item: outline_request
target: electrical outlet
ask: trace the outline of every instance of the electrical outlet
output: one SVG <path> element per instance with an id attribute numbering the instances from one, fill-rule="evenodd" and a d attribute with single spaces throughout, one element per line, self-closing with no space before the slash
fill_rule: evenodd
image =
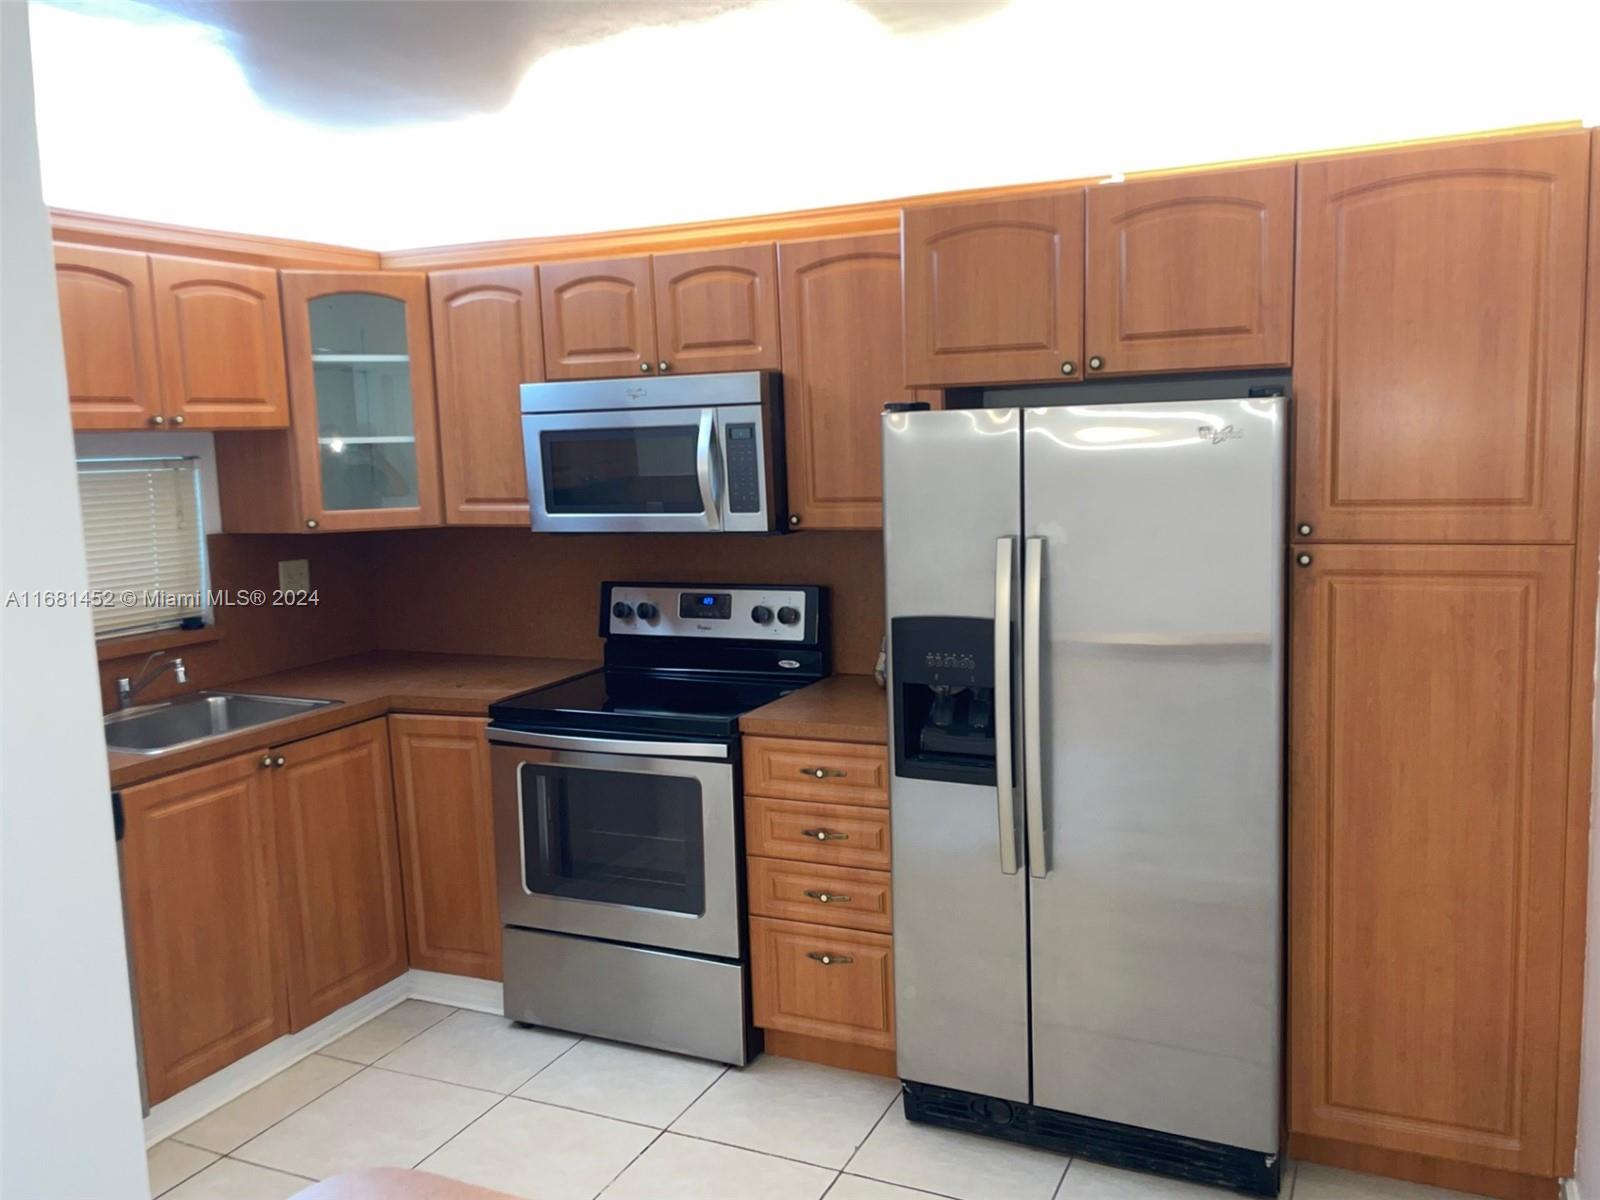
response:
<path id="1" fill-rule="evenodd" d="M 310 592 L 309 560 L 305 559 L 278 561 L 278 586 L 281 591 Z"/>

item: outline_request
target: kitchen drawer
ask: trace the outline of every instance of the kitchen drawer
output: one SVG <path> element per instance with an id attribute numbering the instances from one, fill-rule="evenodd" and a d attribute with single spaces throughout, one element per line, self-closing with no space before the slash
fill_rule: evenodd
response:
<path id="1" fill-rule="evenodd" d="M 753 856 L 748 858 L 748 907 L 751 914 L 881 933 L 892 933 L 890 874 L 879 871 L 809 863 L 803 864 Z"/>
<path id="2" fill-rule="evenodd" d="M 839 931 L 828 927 L 754 917 L 750 918 L 754 1023 L 760 1027 L 886 1049 L 894 1046 L 892 938 L 881 934 Z"/>
<path id="3" fill-rule="evenodd" d="M 750 855 L 887 871 L 890 866 L 889 817 L 887 810 L 833 804 L 780 800 L 748 795 L 744 798 L 747 850 Z"/>
<path id="4" fill-rule="evenodd" d="M 742 742 L 744 755 L 744 787 L 747 794 L 799 800 L 832 802 L 881 808 L 888 808 L 887 780 L 888 778 L 886 746 L 795 739 L 745 737 Z"/>

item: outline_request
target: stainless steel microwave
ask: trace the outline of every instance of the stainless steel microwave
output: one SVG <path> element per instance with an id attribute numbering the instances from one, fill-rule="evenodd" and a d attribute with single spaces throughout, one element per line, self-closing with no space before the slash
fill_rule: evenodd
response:
<path id="1" fill-rule="evenodd" d="M 782 532 L 787 525 L 781 380 L 775 372 L 736 373 L 522 384 L 521 412 L 532 529 L 550 532 Z"/>

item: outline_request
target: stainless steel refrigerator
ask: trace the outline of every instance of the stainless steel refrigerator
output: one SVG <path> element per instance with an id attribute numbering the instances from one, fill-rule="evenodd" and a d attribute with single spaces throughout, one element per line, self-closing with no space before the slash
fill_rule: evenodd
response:
<path id="1" fill-rule="evenodd" d="M 1277 1193 L 1281 1041 L 1283 625 L 1286 399 L 1242 396 L 1235 399 L 926 411 L 895 405 L 883 417 L 897 1054 L 908 1117 L 1263 1194 Z"/>

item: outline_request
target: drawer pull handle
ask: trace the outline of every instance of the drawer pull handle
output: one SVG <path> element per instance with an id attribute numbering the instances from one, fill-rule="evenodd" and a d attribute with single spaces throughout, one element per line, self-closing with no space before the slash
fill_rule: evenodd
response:
<path id="1" fill-rule="evenodd" d="M 807 952 L 807 957 L 825 966 L 850 964 L 854 961 L 851 956 L 818 951 Z"/>
<path id="2" fill-rule="evenodd" d="M 842 778 L 846 776 L 847 771 L 818 767 L 812 768 L 801 768 L 800 773 L 805 776 L 813 777 L 817 779 L 834 778 Z"/>
<path id="3" fill-rule="evenodd" d="M 834 903 L 847 903 L 851 901 L 852 896 L 809 889 L 804 891 L 805 896 L 823 904 Z"/>
<path id="4" fill-rule="evenodd" d="M 848 840 L 848 833 L 819 828 L 802 830 L 803 836 L 819 841 L 838 840 Z"/>

